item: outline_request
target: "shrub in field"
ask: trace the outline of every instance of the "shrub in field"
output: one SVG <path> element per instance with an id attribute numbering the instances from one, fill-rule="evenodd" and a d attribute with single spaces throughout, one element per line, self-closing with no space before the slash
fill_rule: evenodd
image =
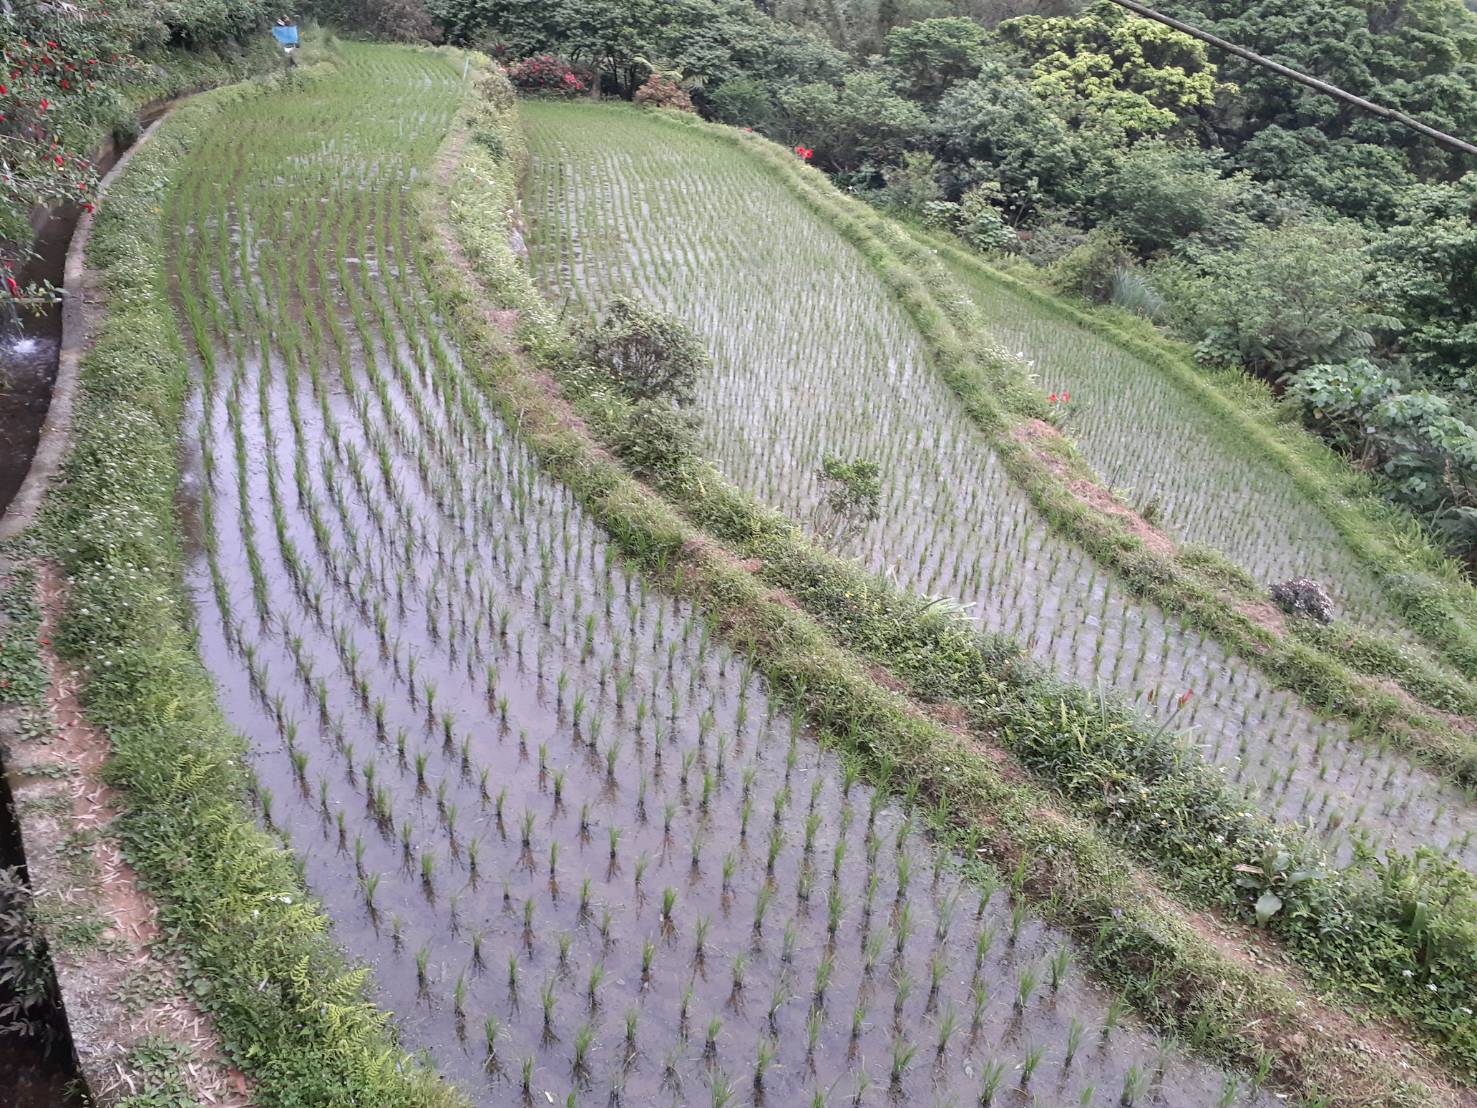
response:
<path id="1" fill-rule="evenodd" d="M 997 204 L 1002 197 L 1000 187 L 995 182 L 986 182 L 967 191 L 960 200 L 957 228 L 957 232 L 974 248 L 983 252 L 1009 250 L 1018 243 L 1017 235 L 1007 224 Z"/>
<path id="2" fill-rule="evenodd" d="M 1136 268 L 1125 266 L 1117 270 L 1111 280 L 1108 299 L 1115 307 L 1150 320 L 1157 320 L 1165 316 L 1166 302 L 1145 274 Z"/>
<path id="3" fill-rule="evenodd" d="M 1370 311 L 1369 269 L 1363 233 L 1346 223 L 1302 221 L 1275 228 L 1259 227 L 1247 235 L 1241 248 L 1213 254 L 1199 263 L 1197 273 L 1180 287 L 1181 314 L 1190 333 L 1198 341 L 1197 354 L 1206 361 L 1241 366 L 1276 381 L 1320 362 L 1340 362 L 1367 352 L 1372 344 L 1371 331 L 1380 320 Z"/>
<path id="4" fill-rule="evenodd" d="M 708 109 L 717 120 L 733 124 L 763 129 L 774 120 L 776 113 L 775 103 L 769 87 L 764 83 L 753 78 L 741 77 L 722 83 L 707 99 Z"/>
<path id="5" fill-rule="evenodd" d="M 629 416 L 619 427 L 619 432 L 613 436 L 612 444 L 622 460 L 640 475 L 660 475 L 666 478 L 679 478 L 684 467 L 698 456 L 697 417 L 662 400 L 642 400 L 632 405 Z"/>
<path id="6" fill-rule="evenodd" d="M 1313 366 L 1292 377 L 1287 394 L 1301 405 L 1306 422 L 1332 439 L 1360 463 L 1379 472 L 1401 500 L 1455 544 L 1469 548 L 1477 536 L 1477 432 L 1450 399 L 1426 389 L 1410 390 L 1401 380 L 1367 359 L 1357 358 L 1341 364 Z"/>
<path id="7" fill-rule="evenodd" d="M 439 28 L 419 0 L 354 0 L 349 6 L 348 18 L 353 25 L 378 38 L 407 42 L 436 41 L 439 37 Z"/>
<path id="8" fill-rule="evenodd" d="M 1051 268 L 1051 283 L 1058 291 L 1080 296 L 1092 302 L 1105 302 L 1111 297 L 1117 276 L 1134 261 L 1129 245 L 1116 232 L 1099 228 L 1089 233 L 1081 244 L 1072 249 Z"/>
<path id="9" fill-rule="evenodd" d="M 681 322 L 629 297 L 619 296 L 612 300 L 603 318 L 586 334 L 583 351 L 588 360 L 609 374 L 625 393 L 638 400 L 668 399 L 678 404 L 690 404 L 699 374 L 711 367 L 711 361 L 701 341 Z"/>
<path id="10" fill-rule="evenodd" d="M 925 152 L 909 152 L 904 155 L 900 164 L 885 170 L 883 174 L 884 184 L 880 197 L 888 207 L 910 214 L 926 213 L 937 203 L 941 201 L 942 193 L 938 180 L 938 162 L 932 154 Z"/>
<path id="11" fill-rule="evenodd" d="M 1193 238 L 1219 243 L 1234 242 L 1247 228 L 1246 210 L 1252 205 L 1251 185 L 1246 175 L 1223 176 L 1216 160 L 1196 147 L 1174 145 L 1163 142 L 1147 142 L 1136 146 L 1109 172 L 1099 191 L 1097 202 L 1101 222 L 1116 229 L 1142 256 L 1169 250 Z"/>
<path id="12" fill-rule="evenodd" d="M 507 75 L 514 86 L 523 92 L 573 96 L 585 93 L 589 87 L 588 80 L 574 69 L 568 61 L 548 54 L 543 54 L 513 62 L 508 68 Z"/>
<path id="13" fill-rule="evenodd" d="M 840 546 L 865 524 L 879 518 L 882 487 L 880 466 L 875 461 L 859 460 L 849 463 L 827 454 L 817 474 L 824 493 L 816 508 L 815 519 L 817 532 L 831 546 Z"/>
<path id="14" fill-rule="evenodd" d="M 691 96 L 671 75 L 653 72 L 642 86 L 637 89 L 634 95 L 635 102 L 645 106 L 665 108 L 690 112 L 694 110 Z"/>

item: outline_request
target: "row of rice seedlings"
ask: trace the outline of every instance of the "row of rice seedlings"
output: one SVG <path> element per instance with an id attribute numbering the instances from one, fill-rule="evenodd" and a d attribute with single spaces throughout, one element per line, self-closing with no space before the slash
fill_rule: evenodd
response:
<path id="1" fill-rule="evenodd" d="M 1412 850 L 1429 844 L 1472 864 L 1477 817 L 1466 797 L 1373 736 L 1351 737 L 1343 725 L 1318 719 L 1291 694 L 1270 687 L 1253 667 L 1153 606 L 1132 598 L 1114 576 L 1048 529 L 927 365 L 914 330 L 860 257 L 745 155 L 697 132 L 678 132 L 632 112 L 541 102 L 526 105 L 534 157 L 530 198 L 537 222 L 531 239 L 535 266 L 553 296 L 573 289 L 591 309 L 617 292 L 639 292 L 681 317 L 708 341 L 717 370 L 699 389 L 709 451 L 731 480 L 801 521 L 810 520 L 820 494 L 815 475 L 825 454 L 879 461 L 887 480 L 881 519 L 849 547 L 864 563 L 919 591 L 958 599 L 986 628 L 1013 636 L 1053 672 L 1078 683 L 1113 688 L 1151 718 L 1193 732 L 1206 755 L 1247 787 L 1250 802 L 1318 832 L 1334 857 L 1347 860 L 1361 849 Z"/>
<path id="2" fill-rule="evenodd" d="M 229 717 L 249 738 L 263 819 L 292 842 L 345 944 L 370 963 L 403 1032 L 479 1099 L 729 1101 L 743 1090 L 774 1103 L 1038 1097 L 1044 1102 L 1267 1102 L 1248 1079 L 1225 1078 L 1122 1022 L 1122 1008 L 1076 975 L 1071 946 L 1032 918 L 1007 884 L 930 846 L 923 813 L 873 792 L 769 698 L 750 661 L 728 655 L 703 619 L 626 574 L 564 489 L 551 483 L 474 394 L 408 269 L 394 292 L 367 273 L 337 272 L 347 246 L 384 269 L 407 254 L 403 175 L 393 172 L 408 88 L 435 75 L 427 62 L 403 63 L 372 96 L 360 71 L 312 85 L 313 125 L 293 141 L 250 137 L 297 113 L 301 96 L 269 100 L 197 153 L 192 172 L 215 181 L 231 166 L 227 222 L 182 203 L 200 249 L 223 260 L 219 281 L 241 290 L 241 328 L 211 330 L 210 359 L 232 375 L 229 386 L 201 371 L 200 424 L 218 478 L 200 481 L 214 524 L 198 569 L 202 643 Z M 255 248 L 219 254 L 213 235 L 247 227 Z M 185 304 L 214 296 L 184 265 L 176 275 Z M 292 203 L 300 175 L 325 202 L 315 211 Z M 300 278 L 294 252 L 306 248 L 317 280 Z M 405 56 L 351 47 L 352 60 Z"/>

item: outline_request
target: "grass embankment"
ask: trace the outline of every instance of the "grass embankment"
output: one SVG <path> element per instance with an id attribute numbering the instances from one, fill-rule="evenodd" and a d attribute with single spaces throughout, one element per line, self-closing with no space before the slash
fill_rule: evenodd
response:
<path id="1" fill-rule="evenodd" d="M 483 294 L 520 313 L 519 338 L 539 364 L 556 372 L 568 367 L 568 345 L 509 249 L 503 213 L 511 209 L 521 149 L 510 93 L 494 81 L 495 99 L 472 108 L 463 123 L 458 164 L 446 170 L 439 195 L 423 198 L 423 218 L 430 233 L 447 212 L 480 284 L 473 289 L 461 267 L 432 247 L 433 286 L 482 368 L 486 384 L 539 457 L 572 488 L 631 558 L 718 616 L 737 649 L 753 651 L 778 689 L 788 690 L 813 721 L 882 777 L 915 782 L 941 833 L 984 850 L 1053 921 L 1075 933 L 1090 949 L 1093 967 L 1158 1023 L 1176 1030 L 1210 1053 L 1255 1066 L 1264 1059 L 1286 1088 L 1339 1103 L 1418 1103 L 1427 1098 L 1384 1059 L 1360 1056 L 1340 1035 L 1309 1024 L 1293 991 L 1210 948 L 1177 909 L 1147 893 L 1140 877 L 1119 851 L 1083 822 L 1054 817 L 1046 794 L 996 761 L 973 737 L 939 724 L 902 696 L 877 684 L 875 668 L 836 646 L 826 633 L 622 468 L 586 434 L 586 422 L 617 450 L 632 443 L 631 408 L 584 373 L 563 377 L 575 414 L 512 352 L 479 301 Z M 843 596 L 858 572 L 808 546 L 795 529 L 734 493 L 696 459 L 680 456 L 662 491 L 738 548 L 737 536 L 778 541 L 796 566 L 819 574 L 824 588 Z M 856 629 L 886 643 L 885 618 L 855 604 L 841 609 L 856 614 Z M 893 596 L 901 637 L 921 636 L 922 619 L 907 599 Z M 761 567 L 790 590 L 783 557 Z M 1083 710 L 1078 709 L 1051 733 L 1067 735 Z M 972 642 L 971 664 L 985 664 L 986 646 Z M 1110 717 L 1115 727 L 1131 726 L 1121 712 Z"/>
<path id="2" fill-rule="evenodd" d="M 295 861 L 279 840 L 258 830 L 246 803 L 242 745 L 220 716 L 211 682 L 194 651 L 190 602 L 181 593 L 182 554 L 176 515 L 178 428 L 190 373 L 167 292 L 162 206 L 175 167 L 229 109 L 276 86 L 262 83 L 208 92 L 177 111 L 123 173 L 100 210 L 87 255 L 100 276 L 107 316 L 82 367 L 72 456 L 43 516 L 45 543 L 66 569 L 71 591 L 58 644 L 64 655 L 89 669 L 85 701 L 90 720 L 108 732 L 114 753 L 109 772 L 128 807 L 123 822 L 125 851 L 161 904 L 161 923 L 192 968 L 191 991 L 213 1017 L 231 1060 L 256 1079 L 255 1100 L 263 1105 L 339 1104 L 429 1106 L 461 1104 L 460 1097 L 394 1044 L 382 1015 L 366 999 L 366 971 L 348 967 L 327 935 L 328 921 L 304 890 Z M 328 60 L 296 70 L 295 84 L 332 79 L 334 65 Z"/>
<path id="3" fill-rule="evenodd" d="M 1189 347 L 1162 334 L 1150 322 L 1114 310 L 1077 303 L 1042 289 L 1040 275 L 1020 271 L 1020 266 L 997 266 L 942 235 L 914 230 L 914 237 L 939 253 L 944 263 L 966 284 L 998 288 L 1030 302 L 1044 314 L 1117 345 L 1159 373 L 1214 417 L 1215 432 L 1236 452 L 1252 452 L 1282 471 L 1335 528 L 1349 549 L 1378 577 L 1385 598 L 1400 612 L 1408 626 L 1468 676 L 1477 671 L 1477 589 L 1412 516 L 1384 498 L 1372 477 L 1354 467 L 1319 439 L 1283 418 L 1268 388 L 1238 369 L 1197 363 Z M 1337 650 L 1340 631 L 1296 623 L 1294 631 Z M 1359 665 L 1367 672 L 1394 672 L 1399 662 L 1386 652 Z"/>

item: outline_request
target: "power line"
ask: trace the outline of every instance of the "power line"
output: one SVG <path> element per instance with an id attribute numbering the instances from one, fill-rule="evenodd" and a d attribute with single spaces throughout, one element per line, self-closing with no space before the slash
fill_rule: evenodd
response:
<path id="1" fill-rule="evenodd" d="M 1153 20 L 1322 93 L 1411 129 L 1457 152 L 1477 157 L 1477 146 L 1430 126 L 1407 114 L 1374 102 L 1287 66 L 1186 23 L 1158 12 L 1132 0 L 1111 0 L 1116 4 L 1144 18 Z"/>

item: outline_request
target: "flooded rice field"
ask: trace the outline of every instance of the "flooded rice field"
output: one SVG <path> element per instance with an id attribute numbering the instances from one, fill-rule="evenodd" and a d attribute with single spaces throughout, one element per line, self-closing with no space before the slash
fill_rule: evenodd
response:
<path id="1" fill-rule="evenodd" d="M 1087 459 L 1112 487 L 1126 490 L 1132 503 L 1151 512 L 1166 531 L 1182 542 L 1204 544 L 1220 551 L 1266 586 L 1298 576 L 1308 576 L 1326 585 L 1341 615 L 1387 634 L 1409 634 L 1392 614 L 1375 578 L 1321 512 L 1310 508 L 1291 478 L 1248 445 L 1238 443 L 1201 405 L 1156 368 L 1110 341 L 1046 311 L 1025 296 L 944 255 L 941 259 L 979 307 L 1004 349 L 1025 360 L 1043 390 L 1070 397 L 1069 430 Z"/>
<path id="2" fill-rule="evenodd" d="M 769 694 L 752 661 L 728 652 L 700 613 L 660 595 L 624 569 L 604 536 L 508 431 L 462 364 L 418 268 L 408 198 L 463 92 L 456 71 L 432 55 L 348 45 L 340 74 L 249 101 L 193 154 L 171 196 L 181 322 L 196 344 L 198 378 L 186 431 L 184 515 L 195 527 L 189 584 L 198 601 L 201 649 L 229 720 L 247 737 L 262 821 L 289 840 L 347 951 L 372 966 L 379 996 L 409 1045 L 428 1054 L 476 1103 L 843 1104 L 1097 1104 L 1271 1104 L 1273 1099 L 1139 1028 L 1077 969 L 1081 953 L 1009 895 L 991 873 L 931 845 L 925 814 L 870 788 Z"/>
<path id="3" fill-rule="evenodd" d="M 523 108 L 535 160 L 529 188 L 533 266 L 550 295 L 591 311 L 611 294 L 633 291 L 674 312 L 704 337 L 716 370 L 698 389 L 707 446 L 722 470 L 741 487 L 803 521 L 811 519 L 820 494 L 815 473 L 826 454 L 881 462 L 885 488 L 881 517 L 851 550 L 876 571 L 922 592 L 956 598 L 990 630 L 1010 634 L 1063 679 L 1114 690 L 1148 716 L 1189 731 L 1205 754 L 1267 812 L 1309 826 L 1336 859 L 1349 860 L 1359 846 L 1407 850 L 1430 845 L 1477 864 L 1476 816 L 1466 796 L 1377 742 L 1353 739 L 1344 725 L 1321 720 L 1239 658 L 1155 606 L 1139 601 L 1081 550 L 1052 533 L 932 371 L 913 326 L 856 252 L 801 205 L 761 164 L 719 140 L 616 109 L 531 101 Z"/>

